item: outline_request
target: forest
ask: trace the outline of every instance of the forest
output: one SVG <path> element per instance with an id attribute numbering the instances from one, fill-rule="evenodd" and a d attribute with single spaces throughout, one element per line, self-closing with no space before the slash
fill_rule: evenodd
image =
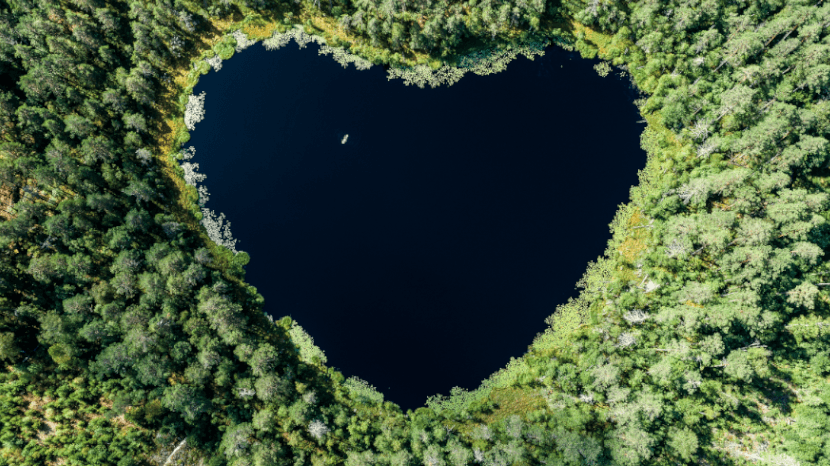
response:
<path id="1" fill-rule="evenodd" d="M 6 0 L 0 1 L 0 398 L 0 466 L 67 465 L 353 466 L 576 465 L 830 465 L 830 267 L 822 260 L 830 243 L 828 180 L 830 165 L 830 6 L 821 0 L 562 0 L 353 0 Z M 264 297 L 244 281 L 249 255 L 236 249 L 223 218 L 203 208 L 184 144 L 201 116 L 192 90 L 198 78 L 256 41 L 278 49 L 287 39 L 324 41 L 335 59 L 361 67 L 381 65 L 408 83 L 450 84 L 466 71 L 495 72 L 517 53 L 553 44 L 602 61 L 597 72 L 626 75 L 641 93 L 637 105 L 648 124 L 640 138 L 649 160 L 612 222 L 606 253 L 587 265 L 578 297 L 556 308 L 526 352 L 471 391 L 458 388 L 405 413 L 366 382 L 331 369 L 310 335 L 288 316 L 275 321 L 262 312 Z"/>

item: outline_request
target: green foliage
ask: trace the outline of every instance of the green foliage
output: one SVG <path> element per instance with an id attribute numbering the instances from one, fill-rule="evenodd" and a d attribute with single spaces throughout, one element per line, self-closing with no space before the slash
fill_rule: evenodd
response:
<path id="1" fill-rule="evenodd" d="M 289 333 L 292 341 L 297 347 L 300 360 L 312 364 L 325 364 L 327 361 L 325 354 L 321 349 L 314 344 L 313 338 L 308 335 L 301 326 L 300 326 L 295 322 L 293 322 L 290 328 Z"/>
<path id="2" fill-rule="evenodd" d="M 265 344 L 258 347 L 253 353 L 248 362 L 251 367 L 252 373 L 257 376 L 262 376 L 271 373 L 277 369 L 279 361 L 279 356 L 277 350 L 270 345 Z"/>
<path id="3" fill-rule="evenodd" d="M 283 401 L 291 394 L 290 386 L 287 380 L 276 375 L 270 374 L 257 378 L 254 385 L 257 396 L 264 401 L 269 402 L 278 402 Z"/>
<path id="4" fill-rule="evenodd" d="M 249 254 L 241 250 L 238 254 L 234 255 L 233 263 L 238 266 L 243 266 L 247 265 L 250 261 L 250 257 Z"/>
<path id="5" fill-rule="evenodd" d="M 252 427 L 246 423 L 242 423 L 226 430 L 222 437 L 222 441 L 220 447 L 227 458 L 231 460 L 244 457 L 249 452 L 251 444 L 251 437 L 253 433 Z"/>
<path id="6" fill-rule="evenodd" d="M 546 322 L 549 326 L 544 333 L 537 335 L 531 347 L 537 351 L 544 352 L 559 348 L 569 340 L 569 335 L 578 329 L 582 324 L 586 323 L 588 316 L 588 303 L 583 299 L 569 299 L 567 303 L 557 306 L 556 312 L 547 318 Z M 600 262 L 601 266 L 605 264 Z"/>
<path id="7" fill-rule="evenodd" d="M 60 365 L 64 365 L 68 363 L 72 360 L 73 356 L 73 352 L 72 348 L 68 345 L 63 343 L 60 343 L 50 346 L 48 351 L 50 356 L 56 363 Z"/>
<path id="8" fill-rule="evenodd" d="M 594 66 L 594 68 L 598 74 L 602 77 L 606 77 L 612 71 L 610 65 L 606 62 L 601 62 Z"/>
<path id="9" fill-rule="evenodd" d="M 354 376 L 345 380 L 343 386 L 347 389 L 350 396 L 357 402 L 365 404 L 379 404 L 383 402 L 383 394 L 379 393 L 373 386 L 369 385 L 366 381 Z"/>
<path id="10" fill-rule="evenodd" d="M 229 60 L 234 54 L 235 41 L 231 38 L 226 38 L 214 45 L 213 50 L 216 54 L 224 60 Z"/>
<path id="11" fill-rule="evenodd" d="M 669 435 L 670 438 L 669 445 L 676 455 L 686 462 L 692 462 L 699 447 L 697 435 L 691 430 L 687 428 L 681 430 L 675 428 Z"/>
<path id="12" fill-rule="evenodd" d="M 767 365 L 767 360 L 770 354 L 768 350 L 761 348 L 750 348 L 747 350 L 735 350 L 729 353 L 726 359 L 725 364 L 724 372 L 728 375 L 738 380 L 746 382 L 750 382 L 756 377 L 765 377 L 769 375 L 769 369 Z"/>
<path id="13" fill-rule="evenodd" d="M 510 44 L 506 47 L 499 47 L 477 51 L 456 59 L 456 66 L 446 64 L 435 68 L 423 64 L 408 68 L 389 68 L 388 73 L 388 79 L 402 78 L 405 85 L 415 84 L 422 89 L 426 83 L 434 88 L 444 85 L 450 86 L 460 80 L 466 72 L 471 72 L 483 76 L 500 72 L 506 69 L 506 65 L 520 55 L 532 60 L 536 56 L 544 55 L 544 49 L 548 43 L 547 39 L 534 38 L 514 44 Z"/>
<path id="14" fill-rule="evenodd" d="M 459 415 L 464 412 L 469 411 L 475 403 L 479 403 L 488 397 L 492 389 L 492 382 L 486 379 L 479 388 L 471 392 L 459 387 L 452 387 L 449 397 L 439 394 L 427 398 L 426 405 L 440 415 L 447 417 L 451 417 L 450 413 Z"/>
<path id="15" fill-rule="evenodd" d="M 16 360 L 19 354 L 19 350 L 14 341 L 14 333 L 9 332 L 0 333 L 0 359 L 8 362 L 12 362 Z"/>
<path id="16" fill-rule="evenodd" d="M 164 407 L 180 414 L 186 421 L 193 422 L 203 413 L 207 412 L 210 407 L 210 402 L 205 398 L 201 392 L 193 388 L 180 384 L 178 384 L 164 389 L 161 402 Z"/>
<path id="17" fill-rule="evenodd" d="M 526 2 L 514 5 L 479 2 L 406 6 L 315 2 L 270 5 L 246 0 L 197 4 L 131 1 L 117 7 L 84 3 L 14 2 L 0 6 L 0 69 L 7 87 L 0 94 L 0 185 L 13 195 L 0 226 L 0 308 L 0 360 L 17 365 L 0 374 L 0 464 L 161 464 L 183 439 L 212 464 L 427 464 L 729 464 L 760 460 L 769 464 L 826 464 L 830 309 L 823 256 L 830 243 L 826 181 L 830 130 L 827 5 L 789 1 L 766 4 L 710 2 L 695 7 L 676 2 Z M 645 95 L 635 102 L 648 124 L 640 140 L 648 158 L 628 203 L 619 207 L 606 253 L 588 266 L 577 298 L 559 306 L 528 350 L 470 392 L 455 387 L 448 398 L 437 394 L 407 419 L 367 382 L 325 368 L 326 356 L 301 327 L 287 317 L 274 324 L 262 315 L 263 298 L 242 281 L 250 256 L 215 246 L 202 229 L 192 187 L 180 198 L 181 169 L 157 156 L 165 109 L 182 109 L 213 53 L 225 61 L 249 42 L 241 30 L 273 50 L 293 39 L 302 46 L 312 41 L 342 65 L 390 64 L 389 75 L 420 86 L 452 84 L 469 71 L 482 75 L 502 71 L 515 56 L 538 57 L 548 42 L 603 61 L 596 70 L 604 75 L 617 65 Z M 177 153 L 190 134 L 181 128 L 166 138 L 160 153 Z M 302 30 L 278 24 L 271 37 L 259 37 L 281 19 L 305 24 Z M 204 49 L 216 25 L 226 28 L 210 51 Z M 763 437 L 765 451 L 749 444 Z M 166 82 L 184 73 L 187 82 Z"/>

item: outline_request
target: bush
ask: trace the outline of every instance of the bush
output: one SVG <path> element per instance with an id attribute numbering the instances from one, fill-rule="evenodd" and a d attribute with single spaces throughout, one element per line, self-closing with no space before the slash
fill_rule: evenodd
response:
<path id="1" fill-rule="evenodd" d="M 229 43 L 226 39 L 214 45 L 213 49 L 216 54 L 224 60 L 228 60 L 234 55 L 235 51 L 235 43 Z"/>

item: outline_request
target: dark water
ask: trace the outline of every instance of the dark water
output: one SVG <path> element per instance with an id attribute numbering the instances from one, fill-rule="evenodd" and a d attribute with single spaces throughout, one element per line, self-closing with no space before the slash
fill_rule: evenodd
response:
<path id="1" fill-rule="evenodd" d="M 638 143 L 642 129 L 627 79 L 598 76 L 592 67 L 595 62 L 553 47 L 533 62 L 521 56 L 502 73 L 485 77 L 469 74 L 453 86 L 435 89 L 404 86 L 401 80 L 388 81 L 381 66 L 364 71 L 344 69 L 329 57 L 318 56 L 315 43 L 300 51 L 294 41 L 285 48 L 269 52 L 260 43 L 226 61 L 221 72 L 204 75 L 193 93 L 206 92 L 206 117 L 194 130 L 191 141 L 211 195 L 208 207 L 227 215 L 240 249 L 251 253 L 246 279 L 265 297 L 266 310 L 276 318 L 291 314 L 326 353 L 329 365 L 367 380 L 405 410 L 423 406 L 427 397 L 459 386 L 470 390 L 513 358 L 523 355 L 536 334 L 545 330 L 544 319 L 571 296 L 588 263 L 603 252 L 610 235 L 608 226 L 619 204 L 626 201 L 646 158 Z"/>

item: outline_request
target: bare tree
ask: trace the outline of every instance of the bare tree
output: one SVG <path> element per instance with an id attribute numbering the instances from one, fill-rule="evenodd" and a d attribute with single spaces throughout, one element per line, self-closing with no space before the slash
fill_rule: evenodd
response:
<path id="1" fill-rule="evenodd" d="M 330 431 L 328 427 L 320 420 L 315 420 L 310 423 L 308 427 L 308 431 L 315 439 L 320 440 Z"/>
<path id="2" fill-rule="evenodd" d="M 195 124 L 203 120 L 205 112 L 204 107 L 205 92 L 204 91 L 197 96 L 193 95 L 188 97 L 188 102 L 186 105 L 185 114 L 184 118 L 186 127 L 191 131 L 195 129 Z"/>

